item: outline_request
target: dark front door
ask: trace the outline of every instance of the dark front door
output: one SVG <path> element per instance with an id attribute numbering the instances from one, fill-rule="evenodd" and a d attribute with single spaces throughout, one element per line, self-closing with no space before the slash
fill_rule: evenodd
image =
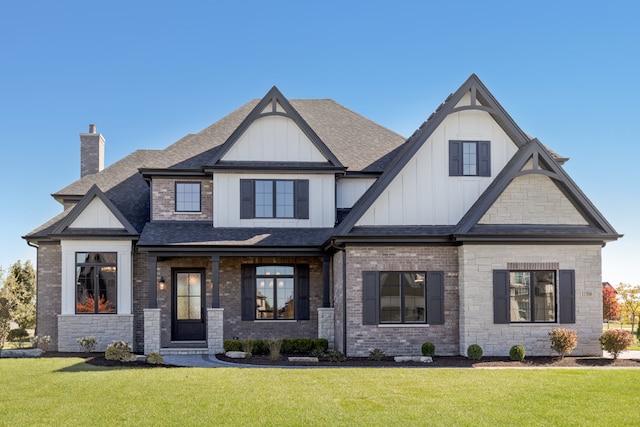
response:
<path id="1" fill-rule="evenodd" d="M 172 340 L 177 341 L 182 341 L 205 340 L 205 335 L 206 331 L 205 324 L 206 315 L 205 308 L 205 271 L 202 269 L 173 269 L 172 304 Z"/>

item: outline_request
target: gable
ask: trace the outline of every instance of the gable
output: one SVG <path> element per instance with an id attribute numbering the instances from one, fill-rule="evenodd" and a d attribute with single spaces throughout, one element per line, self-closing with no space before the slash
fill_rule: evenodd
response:
<path id="1" fill-rule="evenodd" d="M 356 225 L 455 225 L 488 187 L 494 178 L 516 153 L 518 147 L 488 112 L 474 109 L 462 109 L 447 116 L 406 163 L 367 210 Z M 473 176 L 449 176 L 449 142 L 454 140 L 479 141 L 489 141 L 491 149 L 491 172 L 489 177 Z M 470 97 L 468 93 L 457 105 L 471 105 Z"/>
<path id="2" fill-rule="evenodd" d="M 71 223 L 68 227 L 71 228 L 77 228 L 94 229 L 98 228 L 109 229 L 126 229 L 123 225 L 110 210 L 98 197 L 94 197 L 88 205 L 84 209 Z"/>
<path id="3" fill-rule="evenodd" d="M 275 161 L 298 162 L 328 162 L 328 160 L 318 149 L 309 138 L 291 118 L 280 115 L 266 115 L 253 121 L 230 149 L 220 160 L 225 161 Z"/>
<path id="4" fill-rule="evenodd" d="M 514 178 L 511 182 L 480 220 L 478 224 L 546 224 L 569 225 L 588 225 L 588 222 L 567 197 L 563 194 L 550 177 L 540 174 L 525 174 Z"/>

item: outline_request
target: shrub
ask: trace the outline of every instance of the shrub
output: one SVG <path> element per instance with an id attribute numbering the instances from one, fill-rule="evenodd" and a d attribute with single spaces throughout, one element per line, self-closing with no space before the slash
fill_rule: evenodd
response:
<path id="1" fill-rule="evenodd" d="M 245 357 L 250 357 L 252 354 L 255 341 L 256 340 L 251 339 L 247 339 L 242 341 L 241 340 L 242 350 L 244 353 L 245 351 Z"/>
<path id="2" fill-rule="evenodd" d="M 551 349 L 558 353 L 561 359 L 572 352 L 576 347 L 578 343 L 578 339 L 577 332 L 573 330 L 562 328 L 553 328 L 549 333 L 551 341 Z"/>
<path id="3" fill-rule="evenodd" d="M 435 345 L 430 342 L 426 342 L 422 344 L 421 351 L 422 355 L 425 356 L 433 357 L 435 353 Z"/>
<path id="4" fill-rule="evenodd" d="M 311 351 L 315 350 L 313 349 L 318 349 L 324 352 L 328 349 L 328 340 L 324 338 L 316 338 L 314 339 L 313 340 L 313 348 Z"/>
<path id="5" fill-rule="evenodd" d="M 346 356 L 344 354 L 337 350 L 329 350 L 324 353 L 323 358 L 325 360 L 332 362 L 342 362 L 346 360 Z"/>
<path id="6" fill-rule="evenodd" d="M 316 357 L 320 360 L 322 360 L 326 358 L 325 350 L 322 350 L 318 348 L 315 348 L 308 354 L 312 357 Z"/>
<path id="7" fill-rule="evenodd" d="M 131 349 L 128 343 L 120 340 L 117 340 L 110 344 L 107 348 L 105 352 L 105 359 L 110 360 L 117 360 L 123 362 L 132 362 L 136 360 L 135 354 L 131 353 Z"/>
<path id="8" fill-rule="evenodd" d="M 146 359 L 146 363 L 156 365 L 162 364 L 163 362 L 163 356 L 156 352 L 152 352 L 147 355 Z"/>
<path id="9" fill-rule="evenodd" d="M 280 355 L 282 340 L 280 339 L 268 339 L 267 342 L 269 350 L 269 355 L 271 360 L 275 360 L 279 359 Z"/>
<path id="10" fill-rule="evenodd" d="M 310 338 L 298 338 L 294 339 L 294 352 L 307 354 L 312 350 L 314 346 L 314 341 Z"/>
<path id="11" fill-rule="evenodd" d="M 225 340 L 223 343 L 223 347 L 225 351 L 225 352 L 232 351 L 243 351 L 241 341 L 240 341 L 236 339 L 231 339 L 233 340 Z"/>
<path id="12" fill-rule="evenodd" d="M 88 337 L 83 337 L 79 338 L 76 340 L 80 346 L 83 351 L 88 353 L 93 351 L 97 345 L 98 341 L 94 336 L 86 336 Z"/>
<path id="13" fill-rule="evenodd" d="M 14 329 L 10 330 L 7 336 L 7 340 L 9 341 L 16 342 L 17 340 L 19 348 L 23 346 L 22 345 L 23 340 L 29 336 L 29 334 L 26 329 L 22 328 L 16 328 L 18 329 Z"/>
<path id="14" fill-rule="evenodd" d="M 516 345 L 512 346 L 509 352 L 509 356 L 510 360 L 515 361 L 520 361 L 524 360 L 525 356 L 525 349 L 523 346 L 519 345 Z"/>
<path id="15" fill-rule="evenodd" d="M 376 348 L 369 350 L 369 353 L 368 360 L 375 361 L 379 361 L 383 360 L 386 356 L 385 352 L 383 350 Z"/>
<path id="16" fill-rule="evenodd" d="M 621 352 L 626 351 L 633 343 L 633 337 L 630 331 L 619 329 L 610 329 L 603 332 L 599 339 L 601 345 L 603 350 L 606 351 L 612 355 L 614 360 L 616 360 Z"/>
<path id="17" fill-rule="evenodd" d="M 45 353 L 48 349 L 49 345 L 51 341 L 51 337 L 48 335 L 46 335 L 41 337 L 35 336 L 29 340 L 34 348 L 40 348 Z"/>
<path id="18" fill-rule="evenodd" d="M 269 353 L 269 349 L 267 341 L 263 339 L 259 339 L 261 340 L 254 340 L 253 353 L 253 354 L 260 355 L 265 355 Z"/>
<path id="19" fill-rule="evenodd" d="M 281 353 L 287 354 L 291 354 L 295 352 L 296 351 L 294 339 L 290 338 L 284 338 L 282 339 L 281 340 Z"/>
<path id="20" fill-rule="evenodd" d="M 470 359 L 474 360 L 478 360 L 482 359 L 483 351 L 480 345 L 476 344 L 470 344 L 467 350 L 467 357 Z"/>

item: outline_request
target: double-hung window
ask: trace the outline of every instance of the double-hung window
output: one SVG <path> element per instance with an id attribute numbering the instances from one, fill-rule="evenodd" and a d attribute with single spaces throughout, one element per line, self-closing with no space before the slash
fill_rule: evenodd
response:
<path id="1" fill-rule="evenodd" d="M 509 273 L 510 283 L 510 322 L 554 322 L 556 319 L 556 297 L 555 271 L 512 271 Z"/>
<path id="2" fill-rule="evenodd" d="M 241 179 L 240 184 L 240 219 L 262 218 L 303 219 L 309 219 L 309 180 L 285 180 Z"/>
<path id="3" fill-rule="evenodd" d="M 117 313 L 117 253 L 113 252 L 77 252 L 76 257 L 76 313 Z"/>
<path id="4" fill-rule="evenodd" d="M 176 212 L 201 212 L 201 186 L 199 182 L 176 182 L 175 187 L 175 208 Z"/>
<path id="5" fill-rule="evenodd" d="M 490 141 L 449 141 L 449 176 L 491 176 L 490 151 Z"/>

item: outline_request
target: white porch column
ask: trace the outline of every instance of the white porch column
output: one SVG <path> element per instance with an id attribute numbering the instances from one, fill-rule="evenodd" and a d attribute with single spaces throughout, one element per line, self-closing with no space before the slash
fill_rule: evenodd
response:
<path id="1" fill-rule="evenodd" d="M 224 340 L 223 336 L 224 308 L 207 308 L 207 345 L 209 354 L 218 354 L 224 352 L 223 342 Z"/>
<path id="2" fill-rule="evenodd" d="M 335 308 L 318 308 L 318 338 L 324 338 L 328 340 L 328 346 L 331 350 L 335 348 Z"/>
<path id="3" fill-rule="evenodd" d="M 147 355 L 152 352 L 160 352 L 161 341 L 160 336 L 161 329 L 160 324 L 160 314 L 161 310 L 158 308 L 144 308 L 144 354 Z"/>

